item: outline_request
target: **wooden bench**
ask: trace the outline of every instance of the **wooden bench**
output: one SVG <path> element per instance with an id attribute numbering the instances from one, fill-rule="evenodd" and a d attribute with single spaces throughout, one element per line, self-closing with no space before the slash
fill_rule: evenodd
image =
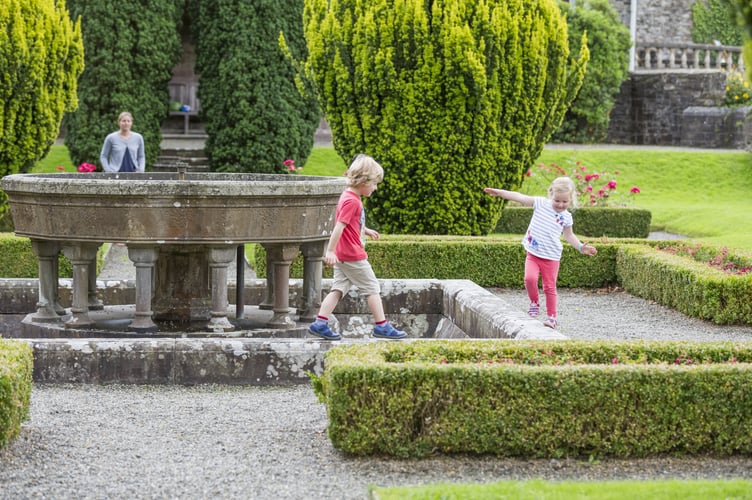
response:
<path id="1" fill-rule="evenodd" d="M 200 107 L 200 103 L 197 97 L 197 92 L 198 82 L 192 81 L 180 81 L 174 80 L 169 83 L 169 94 L 171 103 L 176 102 L 183 106 L 189 106 L 190 111 L 170 111 L 170 116 L 182 116 L 184 120 L 183 130 L 186 135 L 190 133 L 190 119 L 199 115 Z"/>

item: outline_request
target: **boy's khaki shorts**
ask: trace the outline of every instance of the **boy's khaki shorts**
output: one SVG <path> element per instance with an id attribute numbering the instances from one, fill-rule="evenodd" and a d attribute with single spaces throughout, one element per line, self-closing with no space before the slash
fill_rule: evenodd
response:
<path id="1" fill-rule="evenodd" d="M 380 293 L 380 285 L 370 264 L 367 259 L 357 261 L 338 262 L 334 265 L 333 282 L 331 290 L 339 290 L 343 296 L 348 293 L 352 286 L 356 286 L 360 292 L 366 297 Z"/>

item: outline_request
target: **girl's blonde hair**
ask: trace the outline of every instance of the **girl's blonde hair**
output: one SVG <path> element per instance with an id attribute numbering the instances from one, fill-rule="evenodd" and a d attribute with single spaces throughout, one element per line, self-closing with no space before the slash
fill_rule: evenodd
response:
<path id="1" fill-rule="evenodd" d="M 548 190 L 549 198 L 553 198 L 555 193 L 570 193 L 570 207 L 574 209 L 578 207 L 575 183 L 569 177 L 563 176 L 564 177 L 559 177 L 553 180 Z"/>
<path id="2" fill-rule="evenodd" d="M 358 154 L 353 160 L 346 173 L 348 186 L 357 186 L 369 183 L 379 184 L 383 179 L 384 171 L 380 164 L 371 157 L 364 154 Z"/>

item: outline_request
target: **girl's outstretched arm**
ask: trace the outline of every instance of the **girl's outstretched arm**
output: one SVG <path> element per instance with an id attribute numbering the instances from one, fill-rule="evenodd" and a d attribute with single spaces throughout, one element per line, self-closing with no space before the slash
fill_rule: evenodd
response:
<path id="1" fill-rule="evenodd" d="M 593 246 L 589 244 L 581 242 L 573 232 L 572 228 L 573 227 L 569 226 L 564 228 L 563 233 L 565 240 L 582 253 L 591 256 L 597 255 L 597 249 Z"/>
<path id="2" fill-rule="evenodd" d="M 534 202 L 534 198 L 530 196 L 522 194 L 518 192 L 486 187 L 483 191 L 487 194 L 491 196 L 497 197 L 501 197 L 507 200 L 514 201 L 524 206 L 533 206 Z"/>

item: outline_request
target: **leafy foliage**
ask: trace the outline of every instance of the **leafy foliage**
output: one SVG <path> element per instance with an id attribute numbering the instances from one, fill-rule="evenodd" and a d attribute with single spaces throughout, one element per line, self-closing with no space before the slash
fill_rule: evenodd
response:
<path id="1" fill-rule="evenodd" d="M 583 78 L 589 51 L 584 43 L 576 61 L 570 61 L 566 23 L 553 1 L 492 0 L 486 3 L 473 0 L 449 0 L 428 4 L 415 0 L 348 0 L 334 3 L 323 0 L 306 0 L 304 18 L 309 57 L 305 64 L 333 134 L 334 148 L 347 163 L 358 153 L 368 153 L 385 167 L 385 180 L 366 203 L 373 226 L 392 233 L 481 235 L 490 232 L 501 212 L 501 202 L 482 195 L 484 185 L 514 189 L 561 121 Z"/>
<path id="2" fill-rule="evenodd" d="M 437 340 L 426 342 L 362 344 L 335 347 L 325 354 L 326 369 L 313 386 L 317 396 L 327 407 L 329 437 L 334 447 L 352 455 L 387 455 L 399 457 L 423 457 L 435 454 L 491 454 L 499 456 L 552 457 L 640 457 L 660 455 L 746 454 L 752 451 L 751 429 L 752 401 L 746 388 L 752 381 L 749 363 L 752 353 L 748 344 L 727 342 L 634 342 L 518 340 Z"/>
<path id="3" fill-rule="evenodd" d="M 71 21 L 64 1 L 53 2 L 46 0 L 5 0 L 0 7 L 0 96 L 0 176 L 27 171 L 39 160 L 46 155 L 58 134 L 63 113 L 75 109 L 77 105 L 77 79 L 83 69 L 83 45 L 79 21 Z M 6 195 L 0 191 L 1 204 L 0 215 L 7 211 Z"/>
<path id="4" fill-rule="evenodd" d="M 305 46 L 302 35 L 302 0 L 283 2 L 275 0 L 259 0 L 252 2 L 237 0 L 217 0 L 209 2 L 196 2 L 192 25 L 197 44 L 197 69 L 200 74 L 199 96 L 208 137 L 205 149 L 214 171 L 276 173 L 289 172 L 282 164 L 290 158 L 300 165 L 304 164 L 313 146 L 313 135 L 320 118 L 317 103 L 313 97 L 299 94 L 295 81 L 295 70 L 279 45 L 280 31 L 284 32 L 291 52 L 297 58 L 305 57 Z"/>
<path id="5" fill-rule="evenodd" d="M 698 0 L 691 6 L 692 18 L 692 38 L 695 43 L 711 44 L 718 40 L 724 45 L 738 46 L 742 44 L 743 30 L 736 21 L 736 4 L 738 0 Z"/>
<path id="6" fill-rule="evenodd" d="M 10 340 L 0 338 L 0 448 L 2 448 L 21 433 L 21 423 L 29 419 L 30 415 L 30 404 L 32 385 L 33 359 L 33 352 L 31 346 L 22 341 Z"/>
<path id="7" fill-rule="evenodd" d="M 752 4 L 747 0 L 733 0 L 733 4 L 736 10 L 736 17 L 737 23 L 742 29 L 743 37 L 743 59 L 747 61 L 752 61 Z M 746 80 L 752 80 L 752 63 L 746 66 Z"/>
<path id="8" fill-rule="evenodd" d="M 752 90 L 749 82 L 739 70 L 732 70 L 727 73 L 726 84 L 725 88 L 726 92 L 724 104 L 731 107 L 742 106 L 748 105 L 752 99 Z"/>
<path id="9" fill-rule="evenodd" d="M 571 3 L 559 2 L 560 7 L 566 16 L 569 30 L 569 45 L 572 52 L 578 52 L 583 33 L 587 33 L 587 43 L 591 54 L 581 89 L 567 111 L 562 124 L 552 136 L 552 142 L 589 143 L 601 142 L 606 138 L 612 109 L 623 82 L 628 77 L 629 53 L 631 43 L 629 31 L 621 22 L 618 13 L 608 0 L 590 0 L 576 3 L 575 9 Z"/>
<path id="10" fill-rule="evenodd" d="M 105 136 L 118 128 L 117 118 L 121 111 L 130 111 L 134 118 L 133 130 L 143 135 L 145 143 L 147 166 L 155 161 L 161 150 L 161 125 L 168 114 L 168 84 L 174 64 L 179 60 L 180 50 L 179 22 L 182 15 L 179 0 L 145 0 L 141 2 L 93 2 L 85 0 L 70 0 L 72 13 L 81 18 L 86 54 L 86 68 L 79 81 L 79 107 L 76 112 L 66 115 L 64 122 L 66 129 L 65 142 L 74 165 L 84 162 L 97 163 Z"/>

